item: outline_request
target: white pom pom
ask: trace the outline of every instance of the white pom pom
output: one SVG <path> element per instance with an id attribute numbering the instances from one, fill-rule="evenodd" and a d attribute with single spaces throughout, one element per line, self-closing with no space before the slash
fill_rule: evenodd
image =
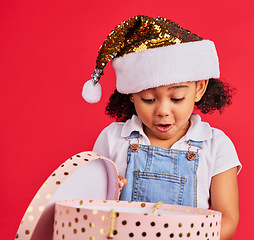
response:
<path id="1" fill-rule="evenodd" d="M 82 97 L 89 103 L 96 103 L 100 101 L 101 95 L 101 86 L 99 82 L 95 85 L 93 84 L 93 80 L 89 80 L 84 84 L 82 92 Z"/>

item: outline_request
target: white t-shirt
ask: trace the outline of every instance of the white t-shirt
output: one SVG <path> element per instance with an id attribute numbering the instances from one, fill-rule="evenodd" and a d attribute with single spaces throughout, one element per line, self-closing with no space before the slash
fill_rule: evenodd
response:
<path id="1" fill-rule="evenodd" d="M 209 192 L 212 177 L 218 174 L 228 170 L 234 167 L 238 167 L 238 173 L 240 172 L 241 166 L 234 146 L 230 139 L 220 130 L 212 127 L 206 122 L 202 122 L 200 116 L 197 114 L 192 114 L 190 120 L 191 124 L 185 136 L 184 136 L 171 147 L 171 149 L 188 151 L 188 140 L 199 141 L 203 141 L 202 150 L 199 150 L 199 164 L 197 174 L 197 207 L 202 208 L 209 208 L 209 200 L 210 196 Z M 94 145 L 93 151 L 112 160 L 116 165 L 120 176 L 125 176 L 125 173 L 127 165 L 127 153 L 129 142 L 125 139 L 134 131 L 138 131 L 141 137 L 140 138 L 139 143 L 143 145 L 150 145 L 150 141 L 143 131 L 143 126 L 141 121 L 135 114 L 133 117 L 126 122 L 113 122 L 101 132 Z"/>

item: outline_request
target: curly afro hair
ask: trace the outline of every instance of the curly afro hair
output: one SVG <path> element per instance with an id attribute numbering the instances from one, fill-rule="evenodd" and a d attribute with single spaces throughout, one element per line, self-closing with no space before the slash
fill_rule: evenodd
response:
<path id="1" fill-rule="evenodd" d="M 224 108 L 232 103 L 231 98 L 232 100 L 232 96 L 236 91 L 236 89 L 231 89 L 229 84 L 223 82 L 218 79 L 210 78 L 208 84 L 206 91 L 200 101 L 195 104 L 200 111 L 205 114 L 212 113 L 217 109 L 221 114 Z M 119 122 L 124 122 L 131 118 L 133 114 L 137 115 L 134 105 L 130 100 L 128 94 L 122 94 L 115 90 L 113 94 L 112 94 L 106 107 L 106 114 L 115 119 Z"/>
<path id="2" fill-rule="evenodd" d="M 129 97 L 129 95 L 119 93 L 116 89 L 113 94 L 112 94 L 106 107 L 106 114 L 113 118 L 114 118 L 119 122 L 124 122 L 131 118 L 133 114 L 137 115 L 134 105 L 130 100 Z"/>
<path id="3" fill-rule="evenodd" d="M 205 114 L 209 113 L 213 113 L 216 110 L 218 110 L 221 114 L 224 109 L 228 105 L 232 104 L 232 95 L 236 93 L 236 89 L 234 88 L 231 89 L 229 84 L 223 82 L 218 79 L 214 79 L 213 78 L 209 79 L 208 85 L 205 93 L 199 102 L 196 103 L 197 108 L 203 113 Z"/>

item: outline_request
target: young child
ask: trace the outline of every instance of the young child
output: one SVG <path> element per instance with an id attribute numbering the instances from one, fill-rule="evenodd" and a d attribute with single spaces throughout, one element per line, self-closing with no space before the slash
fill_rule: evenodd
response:
<path id="1" fill-rule="evenodd" d="M 103 130 L 96 141 L 93 151 L 98 153 L 114 161 L 119 172 L 119 185 L 123 188 L 119 199 L 129 201 L 161 202 L 169 204 L 176 204 L 204 208 L 210 208 L 222 212 L 222 222 L 221 239 L 231 239 L 236 231 L 239 217 L 237 175 L 241 167 L 234 146 L 228 137 L 221 131 L 202 121 L 199 115 L 192 112 L 195 106 L 203 113 L 210 113 L 216 110 L 222 111 L 225 106 L 231 103 L 232 92 L 228 86 L 219 80 L 219 63 L 215 47 L 213 42 L 202 38 L 182 28 L 173 22 L 164 18 L 154 18 L 143 16 L 135 16 L 117 26 L 109 35 L 100 48 L 96 68 L 93 75 L 93 79 L 85 83 L 83 90 L 83 97 L 90 103 L 99 102 L 101 88 L 98 82 L 103 73 L 103 69 L 110 60 L 116 73 L 117 89 L 111 97 L 106 108 L 106 113 L 117 120 Z"/>

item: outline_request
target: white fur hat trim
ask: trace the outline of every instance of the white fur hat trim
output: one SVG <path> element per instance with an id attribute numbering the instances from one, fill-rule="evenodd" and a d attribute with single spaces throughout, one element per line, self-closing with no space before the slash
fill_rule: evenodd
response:
<path id="1" fill-rule="evenodd" d="M 143 90 L 164 85 L 166 85 L 183 82 L 203 80 L 211 78 L 219 78 L 220 75 L 218 58 L 214 43 L 209 40 L 202 40 L 200 41 L 190 42 L 181 44 L 155 48 L 146 50 L 140 52 L 130 53 L 122 57 L 116 58 L 111 62 L 116 74 L 116 85 L 117 89 L 120 93 L 127 94 L 139 92 Z"/>

